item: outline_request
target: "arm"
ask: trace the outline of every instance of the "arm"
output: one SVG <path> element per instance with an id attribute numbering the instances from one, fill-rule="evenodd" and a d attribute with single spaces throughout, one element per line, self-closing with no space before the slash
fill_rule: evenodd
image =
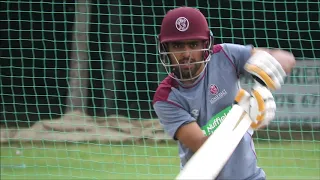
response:
<path id="1" fill-rule="evenodd" d="M 195 122 L 193 122 L 182 126 L 177 130 L 176 134 L 176 138 L 181 142 L 187 147 L 191 149 L 194 153 L 199 149 L 208 138 L 208 137 L 204 135 L 198 124 Z"/>
<path id="2" fill-rule="evenodd" d="M 284 50 L 279 49 L 261 48 L 254 48 L 253 46 L 249 45 L 246 46 L 242 45 L 226 43 L 222 45 L 224 50 L 226 54 L 229 58 L 234 64 L 235 65 L 238 72 L 240 74 L 246 73 L 247 72 L 243 69 L 247 61 L 256 51 L 261 50 L 268 52 L 271 55 L 278 61 L 286 73 L 287 74 L 289 74 L 296 63 L 295 58 L 292 53 L 289 52 Z"/>
<path id="3" fill-rule="evenodd" d="M 194 152 L 196 152 L 206 140 L 207 138 L 202 131 L 196 121 L 188 112 L 181 108 L 166 101 L 158 101 L 153 105 L 156 113 L 159 119 L 161 124 L 168 135 L 175 140 L 179 140 L 183 144 Z"/>

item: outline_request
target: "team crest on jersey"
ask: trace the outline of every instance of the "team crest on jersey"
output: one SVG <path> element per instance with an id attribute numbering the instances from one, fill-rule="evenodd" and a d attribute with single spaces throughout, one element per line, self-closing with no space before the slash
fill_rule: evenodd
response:
<path id="1" fill-rule="evenodd" d="M 219 100 L 220 99 L 227 95 L 227 93 L 225 89 L 220 90 L 217 85 L 213 84 L 211 84 L 209 88 L 209 90 L 211 94 L 212 95 L 214 96 L 210 99 L 210 103 L 213 104 Z"/>
<path id="2" fill-rule="evenodd" d="M 189 22 L 187 18 L 183 17 L 179 17 L 179 19 L 178 17 L 175 23 L 177 30 L 182 31 L 180 32 L 186 31 L 189 27 Z"/>
<path id="3" fill-rule="evenodd" d="M 211 84 L 210 87 L 210 92 L 213 96 L 214 95 L 218 94 L 219 90 L 219 89 L 215 84 Z"/>

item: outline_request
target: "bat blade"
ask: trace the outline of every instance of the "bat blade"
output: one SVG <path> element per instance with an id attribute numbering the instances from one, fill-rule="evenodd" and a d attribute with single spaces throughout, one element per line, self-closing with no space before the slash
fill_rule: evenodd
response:
<path id="1" fill-rule="evenodd" d="M 177 180 L 196 179 L 215 179 L 230 157 L 244 135 L 249 128 L 252 122 L 248 115 L 241 106 L 235 104 L 229 112 L 224 120 L 220 125 L 192 157 L 188 162 L 183 169 L 176 178 Z"/>

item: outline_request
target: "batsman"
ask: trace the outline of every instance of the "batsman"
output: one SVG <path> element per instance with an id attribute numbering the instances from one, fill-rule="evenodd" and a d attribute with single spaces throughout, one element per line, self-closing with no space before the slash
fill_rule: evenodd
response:
<path id="1" fill-rule="evenodd" d="M 216 179 L 244 179 L 249 180 L 266 179 L 266 174 L 258 165 L 252 136 L 254 132 L 268 125 L 275 118 L 276 105 L 272 93 L 281 88 L 285 77 L 295 65 L 295 58 L 292 53 L 280 49 L 256 48 L 251 45 L 242 45 L 230 43 L 214 44 L 214 37 L 203 14 L 197 9 L 189 7 L 180 7 L 169 11 L 163 19 L 158 40 L 158 48 L 160 60 L 168 75 L 159 85 L 153 98 L 153 106 L 161 124 L 168 135 L 178 143 L 181 171 L 191 157 L 202 145 L 219 125 L 236 100 L 239 105 L 248 100 L 250 105 L 246 109 L 252 121 L 251 127 L 243 137 Z M 252 76 L 255 83 L 249 92 L 242 90 L 238 79 L 245 74 Z M 210 121 L 214 117 L 218 121 Z"/>

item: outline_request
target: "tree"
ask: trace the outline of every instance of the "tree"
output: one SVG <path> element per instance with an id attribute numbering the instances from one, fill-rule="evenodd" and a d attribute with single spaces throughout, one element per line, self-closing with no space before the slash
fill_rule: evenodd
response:
<path id="1" fill-rule="evenodd" d="M 73 27 L 72 48 L 70 64 L 69 77 L 69 90 L 67 98 L 66 107 L 67 105 L 66 112 L 78 110 L 86 113 L 87 98 L 88 90 L 87 92 L 88 82 L 88 54 L 89 32 L 91 5 L 91 0 L 78 0 L 75 6 L 75 18 Z"/>

